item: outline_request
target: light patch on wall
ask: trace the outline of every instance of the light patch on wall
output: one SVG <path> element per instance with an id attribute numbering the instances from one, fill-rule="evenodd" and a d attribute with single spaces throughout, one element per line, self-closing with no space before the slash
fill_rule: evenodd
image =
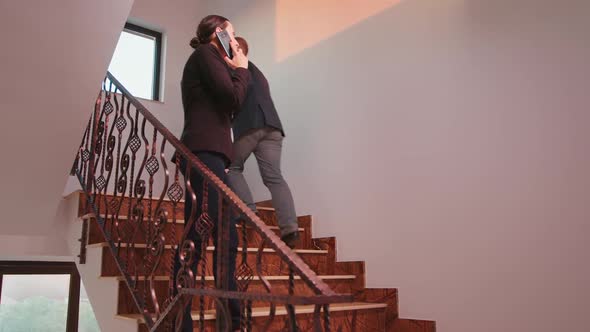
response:
<path id="1" fill-rule="evenodd" d="M 401 0 L 276 0 L 276 60 L 279 62 L 321 42 L 344 30 L 401 2 Z"/>

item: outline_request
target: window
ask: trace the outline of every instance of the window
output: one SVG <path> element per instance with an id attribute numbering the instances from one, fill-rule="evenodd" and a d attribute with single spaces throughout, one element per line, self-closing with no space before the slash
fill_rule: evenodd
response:
<path id="1" fill-rule="evenodd" d="M 56 332 L 100 332 L 99 328 L 85 291 L 80 282 L 80 278 L 74 262 L 20 262 L 6 261 L 0 263 L 0 332 L 24 332 L 33 331 Z"/>
<path id="2" fill-rule="evenodd" d="M 113 57 L 109 66 L 109 70 L 123 85 L 130 93 L 136 97 L 154 100 L 160 100 L 160 66 L 162 39 L 162 34 L 158 32 L 132 24 L 127 23 L 118 41 Z"/>

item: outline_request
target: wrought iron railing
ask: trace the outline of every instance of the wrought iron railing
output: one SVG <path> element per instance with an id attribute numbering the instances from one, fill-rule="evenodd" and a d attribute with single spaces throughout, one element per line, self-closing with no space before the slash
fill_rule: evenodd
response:
<path id="1" fill-rule="evenodd" d="M 167 331 L 173 326 L 179 327 L 190 297 L 198 299 L 199 315 L 198 326 L 201 331 L 205 330 L 205 309 L 215 305 L 216 331 L 229 331 L 228 299 L 238 299 L 241 303 L 242 330 L 267 331 L 275 318 L 277 305 L 286 307 L 285 329 L 298 331 L 295 306 L 306 304 L 314 306 L 313 331 L 330 331 L 329 304 L 352 301 L 352 296 L 337 294 L 312 271 L 305 262 L 283 243 L 270 227 L 253 212 L 217 177 L 108 72 L 97 99 L 82 140 L 72 171 L 78 178 L 85 194 L 87 211 L 96 221 L 123 279 L 130 291 L 134 303 L 149 331 Z M 267 279 L 264 272 L 264 254 L 270 250 L 277 254 L 289 275 L 288 291 L 281 293 L 273 289 L 273 282 Z M 241 233 L 240 255 L 234 276 L 226 277 L 230 219 L 242 215 L 239 229 Z M 217 270 L 215 286 L 211 286 L 207 250 L 212 231 L 216 227 L 217 233 Z M 218 192 L 219 202 L 218 220 L 210 220 L 207 214 L 207 206 L 202 206 L 201 215 L 196 215 L 198 197 L 202 204 L 208 201 L 207 196 L 213 191 Z M 184 218 L 184 231 L 181 236 L 174 229 L 183 221 L 182 200 L 185 188 L 192 194 L 192 210 Z M 259 327 L 253 322 L 252 307 L 261 303 L 270 308 L 268 317 Z M 248 232 L 253 232 L 260 238 L 255 263 L 248 259 Z M 192 172 L 199 172 L 205 180 L 202 188 L 192 188 L 189 180 L 181 185 L 183 170 L 187 180 Z M 295 295 L 295 275 L 298 275 L 312 295 Z M 164 294 L 156 289 L 156 277 L 161 274 L 168 276 L 168 286 Z M 194 226 L 202 239 L 200 249 L 187 236 L 188 230 Z M 248 290 L 256 274 L 264 287 L 264 291 Z M 239 291 L 229 291 L 229 277 L 235 278 Z M 182 268 L 174 276 L 174 263 L 177 254 L 180 258 Z M 196 255 L 200 256 L 196 276 L 188 267 L 194 263 Z M 183 169 L 180 160 L 187 161 Z M 175 153 L 175 162 L 170 162 Z"/>

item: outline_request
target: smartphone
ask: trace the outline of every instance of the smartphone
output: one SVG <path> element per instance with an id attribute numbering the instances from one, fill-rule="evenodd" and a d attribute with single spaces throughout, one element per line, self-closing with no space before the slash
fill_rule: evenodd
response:
<path id="1" fill-rule="evenodd" d="M 230 45 L 231 39 L 229 34 L 227 30 L 223 30 L 219 32 L 216 32 L 216 35 L 219 41 L 227 56 L 232 60 L 233 56 L 232 50 Z"/>

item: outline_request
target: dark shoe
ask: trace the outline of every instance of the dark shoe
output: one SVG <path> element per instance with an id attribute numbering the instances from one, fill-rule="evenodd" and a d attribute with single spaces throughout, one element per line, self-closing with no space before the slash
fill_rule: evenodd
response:
<path id="1" fill-rule="evenodd" d="M 281 239 L 289 248 L 294 249 L 299 242 L 299 233 L 300 232 L 296 231 L 285 235 L 281 237 Z"/>

